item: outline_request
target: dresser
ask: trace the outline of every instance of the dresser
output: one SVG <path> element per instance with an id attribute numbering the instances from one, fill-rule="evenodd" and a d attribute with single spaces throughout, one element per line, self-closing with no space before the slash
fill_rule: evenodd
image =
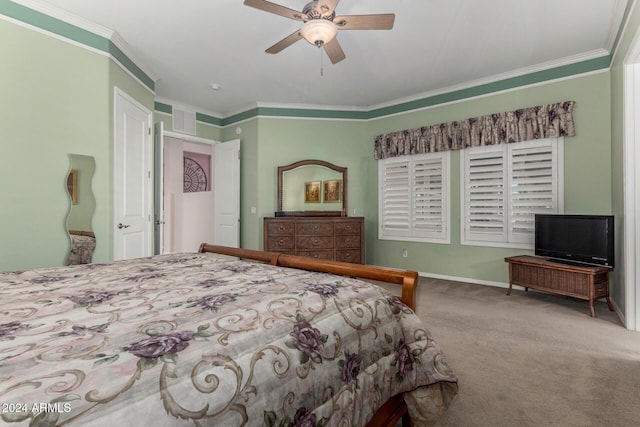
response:
<path id="1" fill-rule="evenodd" d="M 365 260 L 364 239 L 364 217 L 335 217 L 270 217 L 264 218 L 264 250 L 314 258 L 364 264 Z"/>

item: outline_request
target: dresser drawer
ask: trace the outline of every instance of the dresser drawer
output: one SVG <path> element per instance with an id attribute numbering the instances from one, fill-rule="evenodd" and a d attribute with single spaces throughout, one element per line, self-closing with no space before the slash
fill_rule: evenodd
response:
<path id="1" fill-rule="evenodd" d="M 295 248 L 295 238 L 292 236 L 271 236 L 267 238 L 267 246 L 266 251 L 280 251 L 289 249 L 292 250 Z"/>
<path id="2" fill-rule="evenodd" d="M 333 236 L 296 236 L 296 249 L 334 249 L 334 240 Z"/>
<path id="3" fill-rule="evenodd" d="M 295 235 L 295 223 L 279 222 L 269 222 L 265 225 L 267 225 L 267 232 L 269 236 L 278 235 Z"/>
<path id="4" fill-rule="evenodd" d="M 360 235 L 361 227 L 360 222 L 337 222 L 335 225 L 336 235 L 341 234 L 355 234 Z"/>
<path id="5" fill-rule="evenodd" d="M 361 263 L 361 250 L 335 250 L 335 260 L 338 261 L 354 263 Z"/>
<path id="6" fill-rule="evenodd" d="M 334 260 L 334 252 L 331 250 L 321 250 L 317 251 L 296 251 L 296 255 L 306 257 L 327 260 Z"/>
<path id="7" fill-rule="evenodd" d="M 361 240 L 359 235 L 335 235 L 335 247 L 338 249 L 353 248 L 357 249 L 361 247 Z"/>
<path id="8" fill-rule="evenodd" d="M 332 223 L 322 222 L 301 222 L 296 225 L 296 234 L 301 235 L 318 235 L 316 236 L 325 235 L 333 235 L 334 228 Z"/>

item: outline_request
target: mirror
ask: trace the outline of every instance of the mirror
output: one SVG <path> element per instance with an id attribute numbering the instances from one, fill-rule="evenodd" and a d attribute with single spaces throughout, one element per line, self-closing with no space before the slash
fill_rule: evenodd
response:
<path id="1" fill-rule="evenodd" d="M 303 160 L 284 166 L 278 167 L 278 195 L 276 216 L 345 216 L 347 211 L 347 168 L 338 166 L 328 162 L 319 160 Z"/>
<path id="2" fill-rule="evenodd" d="M 96 201 L 92 189 L 92 181 L 95 170 L 95 159 L 91 156 L 69 154 L 70 166 L 65 182 L 69 200 L 70 206 L 66 221 L 66 229 L 71 242 L 71 247 L 67 259 L 67 265 L 84 264 L 91 263 L 96 241 L 92 226 L 92 220 L 95 210 Z"/>

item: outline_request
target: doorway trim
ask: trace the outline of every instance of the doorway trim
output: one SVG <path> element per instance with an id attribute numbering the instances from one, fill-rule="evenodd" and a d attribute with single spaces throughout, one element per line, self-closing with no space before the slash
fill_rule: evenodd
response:
<path id="1" fill-rule="evenodd" d="M 185 141 L 213 145 L 220 143 L 220 141 L 189 135 L 171 131 L 164 130 L 163 133 L 164 136 L 168 136 L 173 138 L 180 139 Z"/>
<path id="2" fill-rule="evenodd" d="M 635 35 L 623 64 L 623 156 L 624 160 L 623 169 L 624 227 L 624 265 L 625 299 L 625 326 L 631 330 L 640 331 L 640 291 L 638 281 L 638 265 L 640 265 L 640 228 L 637 224 L 640 220 L 640 197 L 636 196 L 640 188 L 640 173 L 636 172 L 637 166 L 640 162 L 640 149 L 636 149 L 636 142 L 640 143 L 640 31 Z"/>

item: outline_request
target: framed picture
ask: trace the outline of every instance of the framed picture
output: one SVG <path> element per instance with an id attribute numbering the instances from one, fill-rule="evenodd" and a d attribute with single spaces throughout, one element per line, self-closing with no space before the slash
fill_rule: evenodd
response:
<path id="1" fill-rule="evenodd" d="M 78 169 L 72 169 L 69 174 L 67 178 L 67 188 L 73 205 L 76 205 L 78 202 Z"/>
<path id="2" fill-rule="evenodd" d="M 304 199 L 305 203 L 320 203 L 321 189 L 321 181 L 313 181 L 309 182 L 304 182 Z"/>
<path id="3" fill-rule="evenodd" d="M 342 201 L 342 180 L 328 180 L 323 182 L 323 201 L 326 203 L 338 203 Z"/>

